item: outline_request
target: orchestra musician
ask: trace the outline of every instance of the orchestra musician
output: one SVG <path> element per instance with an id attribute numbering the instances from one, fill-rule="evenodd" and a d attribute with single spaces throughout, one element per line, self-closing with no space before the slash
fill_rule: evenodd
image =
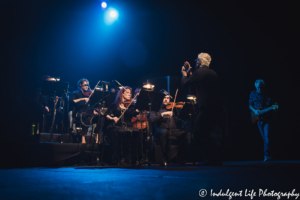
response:
<path id="1" fill-rule="evenodd" d="M 131 102 L 133 102 L 132 98 L 132 88 L 126 86 L 118 91 L 115 102 L 110 106 L 106 112 L 106 129 L 107 135 L 112 147 L 112 163 L 115 164 L 122 164 L 122 165 L 126 163 L 131 164 L 132 160 L 132 155 L 136 156 L 136 164 L 138 164 L 140 155 L 137 149 L 140 141 L 140 132 L 138 129 L 134 128 L 131 121 L 132 117 L 139 115 L 139 110 L 135 109 Z M 122 115 L 123 111 L 125 113 Z"/>
<path id="2" fill-rule="evenodd" d="M 175 107 L 172 113 L 172 110 L 167 109 L 167 105 L 171 104 L 170 103 L 170 97 L 167 93 L 164 98 L 160 109 L 159 112 L 153 111 L 151 112 L 150 117 L 151 121 L 156 125 L 156 129 L 155 136 L 159 138 L 160 138 L 161 145 L 161 149 L 163 153 L 163 158 L 162 165 L 167 165 L 168 161 L 169 163 L 168 152 L 169 140 L 169 136 L 175 137 L 179 142 L 178 153 L 178 157 L 181 163 L 182 162 L 183 162 L 185 157 L 186 151 L 186 138 L 187 134 L 184 130 L 178 129 L 176 124 L 178 121 L 178 113 L 176 108 Z"/>
<path id="3" fill-rule="evenodd" d="M 216 143 L 212 138 L 212 133 L 216 126 L 222 112 L 222 108 L 221 95 L 219 87 L 218 78 L 216 72 L 210 69 L 211 56 L 207 53 L 199 53 L 196 62 L 196 70 L 192 73 L 190 64 L 186 61 L 182 67 L 181 71 L 182 73 L 182 80 L 181 82 L 184 87 L 195 86 L 196 90 L 197 102 L 199 110 L 194 129 L 194 139 L 195 143 L 201 146 L 202 150 L 206 157 L 205 161 L 202 165 L 222 165 L 219 147 Z"/>
<path id="4" fill-rule="evenodd" d="M 89 97 L 92 91 L 90 89 L 88 80 L 84 78 L 83 78 L 78 81 L 77 86 L 78 84 L 78 90 L 74 91 L 71 95 L 70 99 L 69 100 L 70 105 L 73 106 L 73 112 L 72 116 L 76 121 L 80 122 L 82 129 L 82 143 L 86 143 L 85 137 L 87 133 L 88 128 L 94 123 L 97 123 L 99 114 L 96 110 L 90 110 L 90 107 L 88 103 L 89 101 Z M 96 138 L 96 143 L 98 143 L 98 135 L 97 133 L 95 140 Z"/>

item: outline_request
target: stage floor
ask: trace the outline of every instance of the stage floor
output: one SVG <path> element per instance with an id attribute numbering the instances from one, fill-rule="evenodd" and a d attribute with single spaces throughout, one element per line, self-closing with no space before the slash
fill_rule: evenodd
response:
<path id="1" fill-rule="evenodd" d="M 104 199 L 205 199 L 209 198 L 214 199 L 230 199 L 229 192 L 234 192 L 236 196 L 231 199 L 251 199 L 251 193 L 254 199 L 266 198 L 267 199 L 278 199 L 274 194 L 280 192 L 287 193 L 289 192 L 299 196 L 300 189 L 299 185 L 300 175 L 299 171 L 300 161 L 273 161 L 265 163 L 261 161 L 249 161 L 247 162 L 224 162 L 223 166 L 214 167 L 204 166 L 170 166 L 164 167 L 156 166 L 119 168 L 92 166 L 49 168 L 42 167 L 38 168 L 28 168 L 0 169 L 0 199 Z M 211 196 L 213 191 L 214 194 L 223 193 L 223 197 Z M 199 191 L 201 190 L 200 195 L 205 195 L 204 188 L 207 192 L 205 198 L 199 197 Z M 272 190 L 274 190 L 273 196 L 263 196 L 262 191 L 266 194 L 272 195 Z M 290 196 L 289 199 L 296 199 L 296 196 Z M 287 199 L 285 195 L 279 199 Z M 253 196 L 255 191 L 256 196 Z"/>

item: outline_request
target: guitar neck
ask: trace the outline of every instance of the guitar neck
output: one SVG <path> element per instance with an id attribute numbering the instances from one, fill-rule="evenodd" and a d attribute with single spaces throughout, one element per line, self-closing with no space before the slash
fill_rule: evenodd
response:
<path id="1" fill-rule="evenodd" d="M 260 114 L 263 114 L 272 110 L 273 110 L 273 107 L 269 107 L 269 108 L 264 109 L 260 111 Z"/>

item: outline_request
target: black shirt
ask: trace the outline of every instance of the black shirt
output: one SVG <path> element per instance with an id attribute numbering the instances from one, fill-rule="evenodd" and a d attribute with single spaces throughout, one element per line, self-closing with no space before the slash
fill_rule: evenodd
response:
<path id="1" fill-rule="evenodd" d="M 206 108 L 211 109 L 219 108 L 222 106 L 221 101 L 221 95 L 219 86 L 218 79 L 216 72 L 206 66 L 205 66 L 198 68 L 189 78 L 185 77 L 183 77 L 181 82 L 184 87 L 188 87 L 192 85 L 196 85 L 196 90 L 197 102 L 201 110 Z"/>
<path id="2" fill-rule="evenodd" d="M 106 118 L 107 122 L 107 126 L 108 128 L 112 126 L 122 126 L 122 121 L 124 121 L 126 123 L 127 127 L 131 127 L 133 126 L 131 120 L 131 118 L 138 115 L 139 114 L 136 110 L 133 105 L 130 105 L 129 107 L 124 114 L 125 115 L 121 118 L 120 119 L 117 124 L 114 124 L 114 120 L 110 120 Z M 120 116 L 123 111 L 117 103 L 113 103 L 108 109 L 105 114 L 106 117 L 108 115 L 113 118 L 114 117 L 120 117 Z"/>
<path id="3" fill-rule="evenodd" d="M 72 92 L 71 96 L 69 100 L 70 105 L 73 107 L 73 117 L 76 117 L 76 113 L 79 117 L 78 113 L 79 114 L 83 112 L 87 112 L 89 109 L 89 104 L 87 103 L 83 100 L 80 101 L 76 103 L 75 104 L 74 100 L 82 98 L 86 98 L 88 97 L 84 96 L 81 90 L 77 90 L 73 92 Z"/>
<path id="4" fill-rule="evenodd" d="M 176 129 L 177 128 L 176 123 L 178 120 L 178 116 L 177 118 L 178 113 L 176 108 L 174 108 L 172 117 L 170 118 L 163 118 L 161 115 L 161 113 L 165 112 L 170 111 L 165 108 L 165 106 L 162 106 L 159 112 L 152 111 L 150 117 L 150 118 L 152 121 L 152 123 L 155 123 L 157 127 L 157 129 L 168 128 L 172 129 Z"/>

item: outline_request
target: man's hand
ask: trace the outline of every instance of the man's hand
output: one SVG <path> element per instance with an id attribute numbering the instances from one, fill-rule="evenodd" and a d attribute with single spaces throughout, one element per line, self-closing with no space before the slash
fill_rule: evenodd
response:
<path id="1" fill-rule="evenodd" d="M 256 115 L 260 115 L 260 111 L 259 110 L 255 110 L 254 114 Z"/>
<path id="2" fill-rule="evenodd" d="M 161 113 L 162 118 L 164 115 L 169 115 L 171 118 L 173 114 L 172 111 L 168 111 L 166 112 Z"/>
<path id="3" fill-rule="evenodd" d="M 187 70 L 190 71 L 192 67 L 191 66 L 189 62 L 187 61 L 184 62 L 184 67 L 189 69 Z"/>
<path id="4" fill-rule="evenodd" d="M 187 61 L 185 61 L 183 67 L 182 65 L 182 69 L 181 72 L 182 70 L 182 75 L 185 76 L 187 76 L 187 73 L 189 73 L 189 75 L 192 75 L 191 69 L 193 68 L 191 67 L 189 62 Z"/>
<path id="5" fill-rule="evenodd" d="M 113 119 L 116 124 L 118 122 L 118 118 L 116 117 L 111 118 Z"/>
<path id="6" fill-rule="evenodd" d="M 93 110 L 93 113 L 96 115 L 100 114 L 95 110 Z"/>
<path id="7" fill-rule="evenodd" d="M 48 106 L 45 106 L 46 111 L 49 112 L 49 110 Z"/>
<path id="8" fill-rule="evenodd" d="M 82 100 L 84 100 L 87 104 L 89 100 L 89 99 L 90 98 L 82 98 Z"/>
<path id="9" fill-rule="evenodd" d="M 186 67 L 182 66 L 182 71 L 181 69 L 182 76 L 187 76 L 187 71 L 186 73 L 185 68 Z"/>

